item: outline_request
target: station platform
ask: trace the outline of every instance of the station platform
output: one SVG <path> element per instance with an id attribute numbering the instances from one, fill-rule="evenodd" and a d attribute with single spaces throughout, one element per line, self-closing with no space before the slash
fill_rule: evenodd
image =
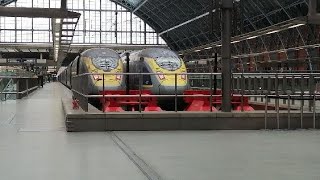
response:
<path id="1" fill-rule="evenodd" d="M 69 97 L 70 93 L 61 83 L 50 83 L 21 100 L 0 102 L 0 179 L 21 180 L 31 179 L 36 180 L 84 180 L 117 179 L 121 180 L 162 179 L 206 180 L 217 179 L 241 180 L 256 179 L 262 180 L 273 179 L 289 180 L 314 179 L 320 179 L 320 158 L 319 154 L 320 144 L 320 131 L 314 130 L 279 131 L 160 131 L 91 132 L 71 133 L 66 132 L 61 98 Z"/>

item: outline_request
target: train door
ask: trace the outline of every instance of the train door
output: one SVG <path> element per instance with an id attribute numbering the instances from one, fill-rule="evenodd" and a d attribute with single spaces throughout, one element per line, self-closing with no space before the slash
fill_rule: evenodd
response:
<path id="1" fill-rule="evenodd" d="M 68 69 L 66 69 L 65 74 L 65 85 L 68 86 L 68 83 L 67 85 L 68 81 Z"/>
<path id="2" fill-rule="evenodd" d="M 71 63 L 68 67 L 69 70 L 68 73 L 69 71 L 68 76 L 68 80 L 69 84 L 68 84 L 71 89 L 72 87 L 72 66 L 73 62 L 71 62 Z"/>
<path id="3" fill-rule="evenodd" d="M 152 86 L 152 84 L 151 75 L 143 75 L 143 80 L 142 85 L 145 86 Z M 142 73 L 150 73 L 145 64 L 143 62 L 142 65 Z"/>

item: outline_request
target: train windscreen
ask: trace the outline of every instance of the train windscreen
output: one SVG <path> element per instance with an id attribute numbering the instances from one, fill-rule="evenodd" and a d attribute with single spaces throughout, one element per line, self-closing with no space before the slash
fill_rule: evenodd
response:
<path id="1" fill-rule="evenodd" d="M 94 65 L 99 68 L 105 71 L 109 71 L 113 70 L 117 68 L 119 59 L 112 57 L 97 57 L 92 59 Z"/>
<path id="2" fill-rule="evenodd" d="M 159 57 L 156 59 L 156 63 L 162 68 L 170 71 L 174 71 L 180 68 L 182 64 L 180 59 L 177 57 Z"/>

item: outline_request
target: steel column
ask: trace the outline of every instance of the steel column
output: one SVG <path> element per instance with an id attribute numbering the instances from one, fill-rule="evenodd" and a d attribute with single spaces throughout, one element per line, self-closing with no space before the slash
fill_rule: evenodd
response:
<path id="1" fill-rule="evenodd" d="M 222 111 L 225 112 L 231 112 L 232 108 L 231 103 L 231 16 L 233 5 L 233 0 L 222 0 L 222 35 L 221 33 L 222 41 L 222 53 L 221 51 L 222 57 L 222 107 Z"/>

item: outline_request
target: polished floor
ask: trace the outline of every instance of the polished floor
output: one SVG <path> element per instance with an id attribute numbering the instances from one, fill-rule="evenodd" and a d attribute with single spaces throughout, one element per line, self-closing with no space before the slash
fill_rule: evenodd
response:
<path id="1" fill-rule="evenodd" d="M 162 179 L 187 180 L 210 180 L 214 179 L 243 180 L 320 180 L 320 131 L 303 130 L 295 131 L 177 131 L 155 132 L 101 132 L 79 133 L 67 133 L 65 130 L 61 104 L 61 98 L 68 96 L 68 91 L 58 83 L 50 83 L 22 100 L 1 102 L 0 107 L 0 180 L 99 180 L 103 179 L 118 180 Z"/>

